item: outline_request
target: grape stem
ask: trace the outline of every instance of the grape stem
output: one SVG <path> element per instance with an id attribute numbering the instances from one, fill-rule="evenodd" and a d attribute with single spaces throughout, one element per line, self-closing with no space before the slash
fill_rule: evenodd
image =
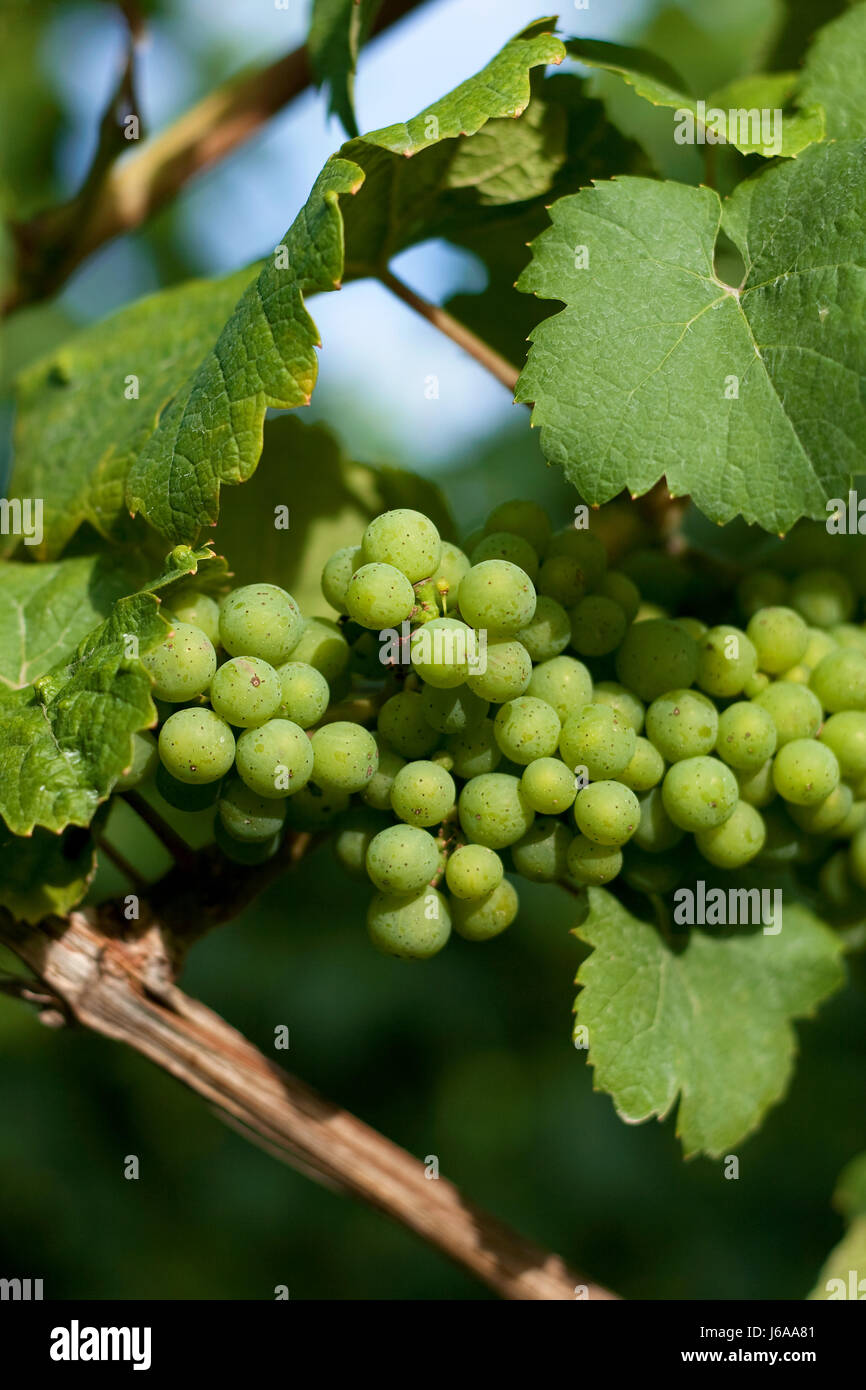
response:
<path id="1" fill-rule="evenodd" d="M 399 299 L 453 341 L 471 356 L 514 395 L 519 377 L 518 369 L 442 308 L 424 299 L 387 269 L 379 269 L 378 276 L 381 283 Z"/>
<path id="2" fill-rule="evenodd" d="M 103 836 L 94 837 L 97 847 L 133 885 L 138 891 L 146 887 L 146 881 L 120 851 L 118 850 Z"/>
<path id="3" fill-rule="evenodd" d="M 137 790 L 130 790 L 122 794 L 125 800 L 154 833 L 178 864 L 189 870 L 194 866 L 197 857 L 182 838 L 158 813 Z"/>

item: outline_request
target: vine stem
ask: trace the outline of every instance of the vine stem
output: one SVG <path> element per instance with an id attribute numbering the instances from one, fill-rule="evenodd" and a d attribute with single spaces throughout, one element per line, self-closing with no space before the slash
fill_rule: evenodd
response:
<path id="1" fill-rule="evenodd" d="M 399 299 L 453 341 L 476 360 L 514 395 L 519 377 L 519 370 L 476 335 L 440 307 L 424 299 L 386 268 L 376 272 L 380 282 Z"/>
<path id="2" fill-rule="evenodd" d="M 174 984 L 170 949 L 157 922 L 142 923 L 132 935 L 110 930 L 103 910 L 72 912 L 67 919 L 48 919 L 34 928 L 0 914 L 0 939 L 18 955 L 78 1024 L 134 1049 L 208 1102 L 225 1121 L 272 1154 L 333 1189 L 372 1205 L 415 1233 L 504 1298 L 519 1300 L 607 1300 L 616 1296 L 572 1272 L 558 1256 L 535 1245 L 468 1200 L 445 1177 L 433 1176 L 432 1155 L 422 1162 L 272 1062 L 214 1012 L 185 994 Z"/>

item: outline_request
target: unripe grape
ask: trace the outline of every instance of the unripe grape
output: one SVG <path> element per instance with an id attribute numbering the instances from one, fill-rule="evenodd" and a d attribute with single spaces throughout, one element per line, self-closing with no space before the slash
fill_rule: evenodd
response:
<path id="1" fill-rule="evenodd" d="M 378 754 L 378 763 L 376 771 L 367 783 L 360 794 L 365 803 L 376 810 L 381 811 L 391 810 L 390 792 L 396 774 L 405 764 L 405 760 L 388 745 L 378 732 L 375 737 Z"/>
<path id="2" fill-rule="evenodd" d="M 589 839 L 598 844 L 609 846 L 621 846 L 635 834 L 641 819 L 641 807 L 637 797 L 629 788 L 614 780 L 595 781 L 579 792 L 574 805 L 574 816 L 578 829 Z"/>
<path id="3" fill-rule="evenodd" d="M 777 794 L 773 778 L 773 763 L 771 757 L 766 763 L 755 769 L 736 769 L 740 798 L 759 809 L 766 807 L 776 798 Z"/>
<path id="4" fill-rule="evenodd" d="M 534 582 L 538 574 L 539 562 L 537 554 L 528 541 L 521 536 L 503 531 L 487 533 L 473 549 L 470 557 L 471 565 L 475 566 L 487 560 L 505 560 L 519 567 Z"/>
<path id="5" fill-rule="evenodd" d="M 622 719 L 634 729 L 636 734 L 640 734 L 644 726 L 645 716 L 645 706 L 641 701 L 623 686 L 613 680 L 594 683 L 591 696 L 591 703 L 607 705 L 617 712 Z"/>
<path id="6" fill-rule="evenodd" d="M 734 869 L 744 866 L 759 854 L 766 840 L 766 828 L 763 818 L 755 808 L 746 802 L 738 801 L 730 815 L 722 824 L 696 832 L 695 841 L 700 853 L 717 868 Z"/>
<path id="7" fill-rule="evenodd" d="M 485 718 L 479 725 L 448 738 L 445 746 L 453 759 L 453 770 L 456 776 L 467 779 L 494 772 L 502 759 L 502 753 L 495 738 L 493 721 Z"/>
<path id="8" fill-rule="evenodd" d="M 265 841 L 242 841 L 229 834 L 219 819 L 214 823 L 214 838 L 217 846 L 225 856 L 234 862 L 249 867 L 260 865 L 273 857 L 279 848 L 280 838 L 277 834 Z"/>
<path id="9" fill-rule="evenodd" d="M 416 893 L 430 883 L 438 868 L 440 853 L 436 840 L 428 831 L 417 826 L 394 824 L 379 831 L 371 840 L 366 855 L 366 870 L 375 887 L 381 891 L 396 894 Z"/>
<path id="10" fill-rule="evenodd" d="M 143 656 L 142 662 L 153 680 L 152 692 L 155 698 L 173 703 L 178 703 L 193 699 L 207 689 L 216 669 L 216 655 L 213 644 L 201 629 L 176 621 L 172 630 L 161 644 Z"/>
<path id="11" fill-rule="evenodd" d="M 409 824 L 426 827 L 440 823 L 454 807 L 456 799 L 456 787 L 453 779 L 447 771 L 430 761 L 414 761 L 401 768 L 395 776 L 391 788 L 391 806 L 398 817 Z"/>
<path id="12" fill-rule="evenodd" d="M 181 782 L 170 774 L 164 764 L 160 761 L 157 766 L 154 780 L 157 791 L 164 801 L 173 808 L 189 814 L 195 814 L 213 807 L 218 799 L 222 784 L 222 778 L 209 783 L 193 784 Z"/>
<path id="13" fill-rule="evenodd" d="M 665 761 L 658 749 L 646 738 L 637 736 L 635 750 L 630 761 L 617 777 L 625 786 L 638 793 L 648 791 L 662 780 L 665 770 Z"/>
<path id="14" fill-rule="evenodd" d="M 247 842 L 270 842 L 282 829 L 286 814 L 285 800 L 262 797 L 252 791 L 238 778 L 232 778 L 222 789 L 218 803 L 218 814 L 224 828 L 234 839 Z"/>
<path id="15" fill-rule="evenodd" d="M 810 685 L 826 711 L 833 713 L 849 710 L 866 711 L 866 656 L 851 648 L 840 648 L 821 659 L 811 676 Z"/>
<path id="16" fill-rule="evenodd" d="M 489 703 L 478 696 L 465 685 L 449 689 L 438 688 L 425 684 L 421 691 L 421 697 L 424 716 L 431 727 L 441 733 L 451 734 L 477 727 L 483 721 L 489 709 Z"/>
<path id="17" fill-rule="evenodd" d="M 567 612 L 558 602 L 546 595 L 538 595 L 534 616 L 530 623 L 519 631 L 517 638 L 526 649 L 534 663 L 542 663 L 562 653 L 571 641 L 571 623 Z"/>
<path id="18" fill-rule="evenodd" d="M 739 695 L 758 668 L 758 654 L 753 643 L 747 635 L 738 628 L 728 625 L 720 625 L 709 629 L 698 641 L 698 667 L 696 682 L 702 690 L 715 697 L 726 698 Z"/>
<path id="19" fill-rule="evenodd" d="M 730 767 L 749 773 L 764 767 L 776 750 L 778 734 L 771 714 L 758 703 L 739 701 L 729 706 L 719 718 L 716 752 Z"/>
<path id="20" fill-rule="evenodd" d="M 470 673 L 472 659 L 476 653 L 477 639 L 466 623 L 451 617 L 436 617 L 412 633 L 409 645 L 412 668 L 426 683 L 439 689 L 450 689 L 463 685 Z"/>
<path id="21" fill-rule="evenodd" d="M 647 703 L 667 691 L 691 686 L 697 674 L 698 664 L 698 647 L 694 640 L 681 628 L 667 619 L 650 619 L 635 623 L 630 627 L 616 656 L 616 668 L 618 680 Z"/>
<path id="22" fill-rule="evenodd" d="M 377 729 L 384 740 L 398 753 L 405 758 L 421 758 L 432 752 L 439 741 L 439 735 L 427 722 L 421 695 L 415 692 L 403 690 L 388 699 L 379 711 Z"/>
<path id="23" fill-rule="evenodd" d="M 326 563 L 322 572 L 321 581 L 322 593 L 329 604 L 341 614 L 347 613 L 346 596 L 349 583 L 356 569 L 362 565 L 361 546 L 348 546 L 337 550 Z"/>
<path id="24" fill-rule="evenodd" d="M 476 899 L 484 897 L 495 889 L 502 879 L 504 871 L 502 860 L 491 848 L 476 844 L 468 844 L 459 847 L 449 855 L 446 868 L 446 880 L 448 888 L 455 897 L 461 899 Z"/>
<path id="25" fill-rule="evenodd" d="M 562 728 L 559 747 L 562 759 L 571 769 L 586 768 L 589 778 L 594 781 L 616 777 L 625 769 L 634 754 L 636 746 L 636 735 L 633 728 L 625 723 L 613 709 L 604 705 L 589 704 L 568 717 Z"/>
<path id="26" fill-rule="evenodd" d="M 786 603 L 788 595 L 788 584 L 782 576 L 772 571 L 756 570 L 742 578 L 737 589 L 737 598 L 740 606 L 747 619 L 763 608 L 780 606 Z"/>
<path id="27" fill-rule="evenodd" d="M 532 621 L 536 606 L 536 590 L 529 576 L 510 561 L 491 559 L 472 566 L 461 582 L 458 601 L 461 614 L 464 620 L 473 627 L 504 635 L 515 634 Z"/>
<path id="28" fill-rule="evenodd" d="M 526 691 L 532 674 L 532 664 L 528 653 L 518 640 L 502 640 L 498 641 L 488 641 L 482 671 L 478 665 L 469 676 L 467 683 L 470 689 L 479 697 L 493 703 L 502 703 L 518 697 Z"/>
<path id="29" fill-rule="evenodd" d="M 366 856 L 370 843 L 384 827 L 384 817 L 364 805 L 353 807 L 342 817 L 332 843 L 335 856 L 339 864 L 350 877 L 360 880 L 367 880 Z"/>
<path id="30" fill-rule="evenodd" d="M 646 712 L 646 735 L 667 761 L 674 762 L 707 754 L 715 747 L 719 720 L 715 705 L 707 696 L 695 691 L 682 689 L 671 691 L 655 699 Z"/>
<path id="31" fill-rule="evenodd" d="M 543 700 L 553 707 L 563 724 L 569 716 L 593 700 L 593 682 L 587 667 L 581 662 L 569 656 L 562 655 L 543 662 L 533 670 L 527 689 L 529 695 Z"/>
<path id="32" fill-rule="evenodd" d="M 625 635 L 628 624 L 625 612 L 616 601 L 599 594 L 592 594 L 580 599 L 570 611 L 571 633 L 571 645 L 582 656 L 597 657 L 611 653 L 620 645 Z"/>
<path id="33" fill-rule="evenodd" d="M 468 840 L 496 850 L 515 843 L 532 825 L 535 813 L 527 801 L 519 780 L 509 774 L 491 773 L 474 777 L 466 783 L 460 795 L 458 806 L 460 824 Z"/>
<path id="34" fill-rule="evenodd" d="M 788 804 L 788 813 L 798 826 L 810 835 L 819 836 L 834 833 L 850 813 L 854 802 L 853 792 L 850 787 L 840 782 L 823 801 L 808 805 Z"/>
<path id="35" fill-rule="evenodd" d="M 330 698 L 330 688 L 324 676 L 310 664 L 298 661 L 291 661 L 279 667 L 277 672 L 280 682 L 280 701 L 277 712 L 279 717 L 290 720 L 305 730 L 317 723 L 326 712 Z"/>
<path id="36" fill-rule="evenodd" d="M 319 671 L 331 686 L 343 675 L 350 662 L 350 648 L 336 623 L 326 618 L 314 617 L 305 620 L 298 640 L 290 654 L 290 661 L 309 664 Z"/>
<path id="37" fill-rule="evenodd" d="M 622 850 L 617 846 L 601 845 L 589 839 L 584 834 L 578 834 L 572 840 L 567 853 L 567 868 L 570 878 L 580 886 L 601 886 L 613 880 L 620 873 L 623 863 Z"/>
<path id="38" fill-rule="evenodd" d="M 286 802 L 286 823 L 295 829 L 305 831 L 314 831 L 322 829 L 330 825 L 349 808 L 350 800 L 349 794 L 336 788 L 321 788 L 308 781 L 300 790 L 294 791 Z"/>
<path id="39" fill-rule="evenodd" d="M 540 758 L 550 757 L 556 750 L 561 730 L 561 723 L 554 709 L 544 701 L 531 696 L 522 696 L 504 703 L 497 712 L 494 722 L 494 734 L 503 754 L 512 761 L 521 765 L 529 764 Z"/>
<path id="40" fill-rule="evenodd" d="M 442 541 L 439 564 L 433 577 L 433 584 L 437 594 L 437 604 L 444 613 L 457 607 L 457 599 L 460 583 L 471 566 L 468 556 L 457 546 L 449 542 Z"/>
<path id="41" fill-rule="evenodd" d="M 164 615 L 184 624 L 197 628 L 203 632 L 215 647 L 219 642 L 219 606 L 215 599 L 190 586 L 183 586 L 169 593 L 165 601 Z"/>
<path id="42" fill-rule="evenodd" d="M 565 555 L 556 555 L 545 558 L 539 571 L 537 583 L 539 593 L 556 601 L 567 609 L 572 608 L 586 593 L 586 581 L 582 566 L 576 558 Z"/>
<path id="43" fill-rule="evenodd" d="M 193 784 L 207 783 L 219 780 L 228 772 L 235 757 L 235 741 L 230 727 L 211 710 L 206 708 L 192 708 L 178 711 L 167 719 L 159 734 L 159 755 L 166 769 L 177 781 Z"/>
<path id="44" fill-rule="evenodd" d="M 795 739 L 811 738 L 816 734 L 822 723 L 822 710 L 820 701 L 811 689 L 806 686 L 787 680 L 777 680 L 755 698 L 755 705 L 769 713 L 777 732 L 778 748 Z"/>
<path id="45" fill-rule="evenodd" d="M 391 565 L 379 563 L 363 564 L 352 576 L 347 587 L 345 599 L 346 609 L 350 617 L 365 628 L 378 631 L 387 628 L 398 628 L 409 616 L 415 605 L 415 592 L 412 585 L 403 573 Z"/>
<path id="46" fill-rule="evenodd" d="M 739 796 L 737 779 L 729 767 L 714 757 L 696 756 L 675 763 L 667 772 L 662 787 L 662 797 L 665 808 L 671 819 L 684 830 L 697 831 L 711 828 L 724 822 L 733 811 Z"/>
<path id="47" fill-rule="evenodd" d="M 543 554 L 551 535 L 551 523 L 543 507 L 534 501 L 515 499 L 498 505 L 487 517 L 483 530 L 484 535 L 503 531 L 521 536 L 530 544 L 537 555 Z"/>
<path id="48" fill-rule="evenodd" d="M 313 773 L 314 760 L 311 740 L 300 727 L 288 720 L 273 718 L 260 727 L 245 730 L 238 739 L 236 760 L 238 774 L 249 788 L 263 797 L 272 798 L 292 796 L 304 787 Z"/>
<path id="49" fill-rule="evenodd" d="M 272 584 L 252 584 L 236 589 L 225 598 L 220 611 L 220 640 L 229 655 L 259 657 L 275 667 L 286 661 L 302 635 L 303 619 L 295 599 L 284 590 Z"/>
<path id="50" fill-rule="evenodd" d="M 241 728 L 252 728 L 261 725 L 277 713 L 281 699 L 281 681 L 277 671 L 267 662 L 257 658 L 235 657 L 224 663 L 216 672 L 211 683 L 210 699 L 215 712 L 229 723 Z"/>
<path id="51" fill-rule="evenodd" d="M 634 844 L 644 851 L 651 853 L 665 852 L 673 848 L 683 839 L 684 831 L 672 821 L 664 806 L 661 787 L 656 786 L 639 798 L 640 806 L 640 821 L 633 838 Z"/>
<path id="52" fill-rule="evenodd" d="M 120 776 L 114 786 L 114 791 L 120 793 L 134 788 L 155 772 L 159 761 L 157 741 L 151 732 L 143 730 L 133 734 L 129 765 Z"/>
<path id="53" fill-rule="evenodd" d="M 844 574 L 829 569 L 816 569 L 799 576 L 793 583 L 790 595 L 790 604 L 810 626 L 821 629 L 831 628 L 836 625 L 848 622 L 855 610 L 856 599 L 850 584 Z"/>
<path id="54" fill-rule="evenodd" d="M 791 741 L 778 751 L 773 764 L 773 778 L 776 789 L 784 800 L 799 805 L 810 806 L 822 801 L 833 791 L 840 779 L 838 759 L 832 749 L 814 739 L 806 738 Z"/>
<path id="55" fill-rule="evenodd" d="M 441 550 L 441 540 L 435 524 L 421 513 L 411 509 L 400 508 L 383 513 L 370 522 L 363 535 L 362 548 L 364 562 L 389 564 L 401 571 L 412 584 L 434 575 L 439 563 Z"/>
<path id="56" fill-rule="evenodd" d="M 574 773 L 560 759 L 552 757 L 542 757 L 530 763 L 525 769 L 521 777 L 521 783 L 526 799 L 534 811 L 545 815 L 557 815 L 569 809 L 573 804 L 577 791 Z"/>
<path id="57" fill-rule="evenodd" d="M 808 635 L 806 625 L 800 615 L 788 607 L 776 606 L 759 609 L 749 620 L 747 634 L 756 649 L 759 669 L 770 675 L 778 675 L 801 661 L 808 642 Z"/>
<path id="58" fill-rule="evenodd" d="M 511 857 L 515 871 L 528 880 L 538 882 L 554 882 L 563 879 L 567 873 L 567 856 L 568 848 L 573 837 L 564 824 L 555 818 L 538 817 L 530 828 L 511 848 Z"/>
<path id="59" fill-rule="evenodd" d="M 551 536 L 544 553 L 546 559 L 564 556 L 576 561 L 579 567 L 584 590 L 593 590 L 599 587 L 607 569 L 607 554 L 603 543 L 593 534 L 587 530 L 570 526 L 557 531 Z"/>
<path id="60" fill-rule="evenodd" d="M 629 576 L 620 571 L 608 571 L 603 578 L 598 586 L 598 593 L 616 602 L 624 611 L 629 625 L 635 618 L 640 608 L 641 596 L 638 588 Z"/>
<path id="61" fill-rule="evenodd" d="M 429 959 L 444 947 L 451 933 L 451 918 L 447 899 L 435 889 L 428 887 L 418 893 L 399 896 L 378 893 L 372 900 L 367 915 L 368 932 L 373 945 L 383 953 L 406 959 Z"/>
<path id="62" fill-rule="evenodd" d="M 826 720 L 819 736 L 821 741 L 833 750 L 839 762 L 840 772 L 843 777 L 858 781 L 866 775 L 866 711 L 847 711 L 833 714 Z"/>
<path id="63" fill-rule="evenodd" d="M 451 904 L 454 930 L 467 941 L 479 942 L 491 939 L 502 933 L 516 918 L 519 907 L 518 895 L 512 884 L 506 879 L 502 879 L 498 885 L 481 898 L 463 899 L 455 898 Z"/>
<path id="64" fill-rule="evenodd" d="M 314 760 L 312 776 L 319 786 L 331 786 L 350 793 L 361 791 L 376 772 L 378 764 L 378 749 L 373 735 L 365 728 L 347 721 L 338 721 L 322 726 L 314 732 L 310 740 Z"/>

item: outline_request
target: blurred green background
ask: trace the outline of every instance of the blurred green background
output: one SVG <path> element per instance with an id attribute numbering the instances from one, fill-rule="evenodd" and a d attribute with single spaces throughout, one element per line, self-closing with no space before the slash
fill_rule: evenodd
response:
<path id="1" fill-rule="evenodd" d="M 480 948 L 458 940 L 436 960 L 417 968 L 371 953 L 363 927 L 366 892 L 337 874 L 326 846 L 251 909 L 198 945 L 181 983 L 269 1052 L 277 1024 L 289 1026 L 292 1050 L 276 1059 L 421 1158 L 436 1153 L 442 1172 L 478 1201 L 591 1276 L 631 1298 L 802 1298 L 843 1227 L 828 1203 L 840 1168 L 862 1147 L 865 1016 L 853 989 L 831 1001 L 817 1021 L 797 1025 L 803 1050 L 790 1096 L 740 1152 L 740 1179 L 725 1180 L 723 1163 L 682 1162 L 673 1122 L 626 1128 L 569 1042 L 578 946 L 571 934 L 573 902 L 553 890 L 522 884 L 522 915 L 506 936 Z M 484 1298 L 486 1292 L 388 1220 L 311 1184 L 226 1129 L 198 1100 L 138 1057 L 96 1037 L 44 1030 L 27 1009 L 0 996 L 0 1273 L 44 1278 L 47 1298 L 268 1298 L 284 1283 L 294 1298 Z M 357 285 L 312 306 L 325 343 L 320 386 L 305 418 L 327 419 L 354 458 L 400 463 L 437 478 L 464 530 L 508 494 L 535 495 L 565 516 L 574 500 L 497 384 L 375 286 Z M 0 389 L 0 439 L 8 459 L 11 374 L 74 328 L 162 284 L 243 264 L 277 242 L 340 133 L 311 93 L 142 231 L 105 248 L 52 303 L 20 314 L 6 327 Z M 2 0 L 0 190 L 6 215 L 24 215 L 73 189 L 86 166 L 122 31 L 111 5 L 74 3 L 34 5 Z M 594 37 L 648 38 L 697 83 L 719 82 L 774 52 L 796 62 L 809 29 L 836 10 L 751 0 L 671 5 L 622 0 L 564 19 Z M 142 104 L 153 131 L 245 61 L 274 57 L 303 39 L 309 6 L 300 0 L 288 14 L 254 3 L 152 3 L 153 34 L 142 79 Z M 362 126 L 404 117 L 475 69 L 540 8 L 523 0 L 437 0 L 371 51 L 357 84 Z M 484 283 L 472 258 L 437 245 L 406 254 L 402 274 L 437 299 Z M 440 399 L 428 402 L 422 386 L 429 372 L 440 377 Z M 140 1158 L 140 1180 L 124 1180 L 125 1158 Z M 789 10 L 795 38 L 782 38 Z"/>

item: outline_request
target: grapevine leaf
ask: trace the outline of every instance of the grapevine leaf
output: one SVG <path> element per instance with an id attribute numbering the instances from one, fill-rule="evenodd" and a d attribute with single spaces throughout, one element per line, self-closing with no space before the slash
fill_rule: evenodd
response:
<path id="1" fill-rule="evenodd" d="M 167 627 L 151 594 L 137 594 L 117 602 L 107 620 L 82 640 L 70 658 L 57 664 L 31 685 L 15 691 L 0 685 L 0 815 L 14 835 L 29 835 L 36 825 L 58 832 L 68 825 L 87 825 L 130 759 L 132 733 L 156 723 L 150 679 L 135 650 L 144 655 L 164 638 Z"/>
<path id="2" fill-rule="evenodd" d="M 350 137 L 357 136 L 358 131 L 354 108 L 354 78 L 361 48 L 368 35 L 382 0 L 314 0 L 310 28 L 307 40 L 307 49 L 318 84 L 327 87 L 329 96 L 328 111 L 339 118 Z"/>
<path id="3" fill-rule="evenodd" d="M 822 104 L 826 111 L 828 137 L 842 139 L 866 137 L 866 4 L 860 3 L 819 31 L 808 54 L 801 80 L 801 98 L 805 101 Z"/>
<path id="4" fill-rule="evenodd" d="M 866 1293 L 866 1154 L 860 1154 L 847 1165 L 840 1176 L 832 1203 L 841 1213 L 849 1225 L 846 1234 L 831 1252 L 820 1273 L 815 1287 L 808 1296 L 812 1300 L 862 1299 Z"/>
<path id="5" fill-rule="evenodd" d="M 733 81 L 700 102 L 687 92 L 684 84 L 663 60 L 643 49 L 629 48 L 604 41 L 573 39 L 566 44 L 569 54 L 585 65 L 616 74 L 650 104 L 688 113 L 693 117 L 687 142 L 693 143 L 697 132 L 701 143 L 729 143 L 745 154 L 793 157 L 824 136 L 824 112 L 814 99 L 801 111 L 784 111 L 797 94 L 797 73 L 756 74 Z M 781 131 L 761 127 L 761 112 L 770 112 L 782 111 Z"/>
<path id="6" fill-rule="evenodd" d="M 84 897 L 96 870 L 96 860 L 93 842 L 89 834 L 78 827 L 72 827 L 59 836 L 38 828 L 26 839 L 12 835 L 0 824 L 0 907 L 5 907 L 18 920 L 35 923 L 48 915 L 66 913 Z"/>
<path id="7" fill-rule="evenodd" d="M 435 484 L 410 472 L 393 468 L 378 468 L 349 460 L 332 434 L 322 425 L 306 425 L 295 416 L 285 415 L 266 423 L 263 455 L 255 475 L 241 493 L 223 505 L 214 539 L 229 558 L 238 584 L 254 582 L 265 573 L 292 593 L 306 615 L 328 610 L 321 592 L 321 573 L 327 559 L 341 546 L 358 544 L 368 521 L 383 510 L 407 505 L 431 517 L 446 537 L 454 533 L 448 508 Z M 277 524 L 287 514 L 288 525 Z"/>
<path id="8" fill-rule="evenodd" d="M 651 924 L 633 917 L 611 893 L 590 889 L 591 912 L 575 934 L 595 948 L 578 971 L 577 1026 L 588 1029 L 589 1063 L 595 1070 L 595 1087 L 610 1094 L 621 1117 L 630 1123 L 666 1117 L 678 1102 L 677 1130 L 687 1156 L 701 1152 L 718 1158 L 757 1128 L 766 1110 L 783 1097 L 791 1076 L 796 1047 L 793 1019 L 811 1015 L 819 1003 L 843 983 L 839 939 L 799 904 L 785 905 L 782 929 L 776 936 L 740 928 L 715 935 L 694 926 L 682 947 L 674 949 Z"/>
<path id="9" fill-rule="evenodd" d="M 152 295 L 122 310 L 104 322 L 87 327 L 19 375 L 15 470 L 11 497 L 43 500 L 43 538 L 40 545 L 28 548 L 40 559 L 55 559 L 78 528 L 87 521 L 100 535 L 120 540 L 140 539 L 123 503 L 127 471 L 179 385 L 196 368 L 218 334 L 254 271 L 246 269 L 217 281 L 195 281 Z M 16 536 L 0 538 L 3 553 L 10 554 L 18 543 Z"/>
<path id="10" fill-rule="evenodd" d="M 551 209 L 552 226 L 533 243 L 533 258 L 517 287 L 567 306 L 536 328 L 515 398 L 534 403 L 533 423 L 542 425 L 542 450 L 592 503 L 606 502 L 624 488 L 641 495 L 664 475 L 673 494 L 689 493 L 711 520 L 724 523 L 738 514 L 773 531 L 785 531 L 799 516 L 824 517 L 827 497 L 844 495 L 851 475 L 866 469 L 866 347 L 862 327 L 866 303 L 866 143 L 842 142 L 818 145 L 740 185 L 724 204 L 713 190 L 627 177 L 560 199 Z M 742 253 L 747 275 L 738 290 L 719 281 L 713 263 L 720 227 Z"/>

